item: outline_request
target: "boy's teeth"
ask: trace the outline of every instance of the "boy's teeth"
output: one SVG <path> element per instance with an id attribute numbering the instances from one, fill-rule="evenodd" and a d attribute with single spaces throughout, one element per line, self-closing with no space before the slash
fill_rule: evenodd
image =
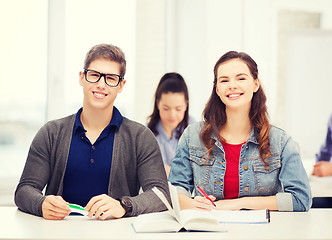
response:
<path id="1" fill-rule="evenodd" d="M 99 93 L 95 93 L 95 95 L 103 97 L 101 96 L 106 96 L 103 94 Z"/>

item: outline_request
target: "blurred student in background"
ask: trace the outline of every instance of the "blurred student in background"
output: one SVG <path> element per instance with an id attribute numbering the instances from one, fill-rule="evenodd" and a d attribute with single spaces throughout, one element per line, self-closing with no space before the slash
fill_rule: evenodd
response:
<path id="1" fill-rule="evenodd" d="M 331 113 L 328 123 L 327 131 L 325 140 L 320 149 L 319 153 L 316 154 L 316 163 L 313 170 L 312 174 L 315 175 L 319 177 L 323 177 L 332 175 L 332 163 L 330 162 L 332 155 L 332 115 Z"/>
<path id="2" fill-rule="evenodd" d="M 285 131 L 270 124 L 268 117 L 265 94 L 258 78 L 258 71 L 256 62 L 246 53 L 231 51 L 221 57 L 214 66 L 214 80 L 212 94 L 203 112 L 204 122 L 189 125 L 180 138 L 177 151 L 172 163 L 168 181 L 177 187 L 181 209 L 190 208 L 207 210 L 214 209 L 229 210 L 252 209 L 266 209 L 284 211 L 308 211 L 311 205 L 311 192 L 307 176 L 295 143 Z M 202 188 L 210 197 L 210 201 L 199 193 L 198 187 Z M 191 199 L 193 192 L 196 197 Z"/>
<path id="3" fill-rule="evenodd" d="M 325 140 L 320 149 L 319 153 L 316 154 L 316 164 L 314 165 L 312 175 L 319 177 L 324 177 L 331 176 L 332 174 L 332 165 L 331 161 L 332 153 L 332 113 L 329 118 L 328 123 L 327 131 Z M 332 197 L 314 197 L 312 207 L 315 208 L 332 208 Z"/>
<path id="4" fill-rule="evenodd" d="M 148 127 L 152 130 L 156 137 L 160 147 L 165 168 L 167 176 L 168 176 L 170 170 L 170 166 L 175 154 L 178 143 L 178 141 L 187 125 L 195 121 L 189 116 L 189 96 L 187 86 L 184 79 L 180 74 L 173 72 L 169 73 L 166 73 L 160 80 L 155 93 L 154 107 L 153 112 L 149 117 Z"/>

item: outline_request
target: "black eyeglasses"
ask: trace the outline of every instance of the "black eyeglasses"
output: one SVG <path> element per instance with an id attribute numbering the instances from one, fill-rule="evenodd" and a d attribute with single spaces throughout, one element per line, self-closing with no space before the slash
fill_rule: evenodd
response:
<path id="1" fill-rule="evenodd" d="M 88 69 L 84 69 L 85 80 L 91 83 L 95 83 L 97 82 L 102 78 L 100 77 L 104 77 L 104 80 L 107 85 L 113 87 L 117 87 L 123 78 L 122 76 L 115 74 L 104 74 L 97 71 Z"/>

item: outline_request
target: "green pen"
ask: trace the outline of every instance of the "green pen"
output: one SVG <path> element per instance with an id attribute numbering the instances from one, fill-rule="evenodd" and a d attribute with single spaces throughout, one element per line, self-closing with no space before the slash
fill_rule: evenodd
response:
<path id="1" fill-rule="evenodd" d="M 89 214 L 87 213 L 89 212 L 85 211 L 84 207 L 80 206 L 81 205 L 69 203 L 68 205 L 70 208 L 72 213 L 73 212 L 78 213 L 83 215 L 86 216 Z"/>

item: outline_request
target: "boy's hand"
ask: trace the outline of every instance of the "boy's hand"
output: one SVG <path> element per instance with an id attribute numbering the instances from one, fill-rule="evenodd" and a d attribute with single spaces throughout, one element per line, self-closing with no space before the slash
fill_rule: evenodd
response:
<path id="1" fill-rule="evenodd" d="M 42 204 L 42 208 L 43 218 L 50 220 L 60 220 L 64 218 L 69 215 L 71 211 L 67 203 L 61 196 L 47 195 Z"/>
<path id="2" fill-rule="evenodd" d="M 89 212 L 88 218 L 92 218 L 94 214 L 96 219 L 104 220 L 109 217 L 120 218 L 125 215 L 125 209 L 121 206 L 120 202 L 105 194 L 104 194 L 93 197 L 90 201 L 89 201 L 85 208 L 85 210 Z"/>

